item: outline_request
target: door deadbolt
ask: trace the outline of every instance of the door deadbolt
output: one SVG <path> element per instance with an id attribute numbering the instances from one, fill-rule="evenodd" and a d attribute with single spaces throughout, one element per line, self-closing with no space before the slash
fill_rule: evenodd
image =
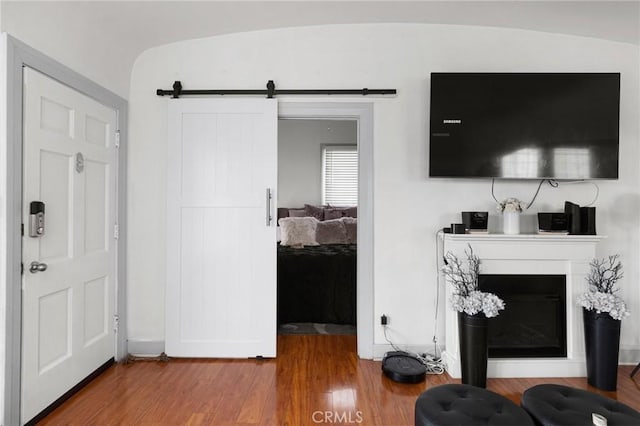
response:
<path id="1" fill-rule="evenodd" d="M 41 201 L 32 201 L 30 204 L 29 229 L 29 237 L 42 237 L 45 232 L 45 204 Z"/>
<path id="2" fill-rule="evenodd" d="M 48 266 L 46 263 L 41 263 L 36 261 L 32 261 L 30 265 L 29 271 L 32 273 L 42 272 L 46 271 Z"/>
<path id="3" fill-rule="evenodd" d="M 78 152 L 75 156 L 75 168 L 77 173 L 82 173 L 84 169 L 84 158 L 82 153 Z"/>

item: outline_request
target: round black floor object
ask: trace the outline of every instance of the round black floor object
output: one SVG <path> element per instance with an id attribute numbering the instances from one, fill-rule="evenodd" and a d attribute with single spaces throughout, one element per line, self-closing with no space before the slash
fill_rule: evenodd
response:
<path id="1" fill-rule="evenodd" d="M 393 351 L 386 353 L 382 361 L 382 370 L 384 374 L 392 380 L 402 383 L 417 383 L 425 379 L 426 373 L 426 366 L 417 358 L 415 356 L 403 351 Z"/>

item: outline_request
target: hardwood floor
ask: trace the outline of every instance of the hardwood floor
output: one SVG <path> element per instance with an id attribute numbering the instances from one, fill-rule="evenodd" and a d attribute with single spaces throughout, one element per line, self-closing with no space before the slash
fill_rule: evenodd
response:
<path id="1" fill-rule="evenodd" d="M 168 362 L 141 361 L 113 366 L 38 424 L 47 425 L 127 424 L 198 425 L 276 425 L 359 424 L 376 426 L 414 425 L 414 400 L 423 390 L 439 384 L 460 382 L 446 375 L 428 376 L 426 381 L 415 385 L 398 384 L 383 376 L 380 362 L 357 359 L 355 352 L 355 336 L 301 335 L 278 336 L 278 358 L 274 360 L 225 360 L 173 359 Z M 592 391 L 617 399 L 640 411 L 640 372 L 634 380 L 628 378 L 633 366 L 620 366 L 617 393 L 600 391 L 587 385 L 585 378 L 530 379 L 488 379 L 488 388 L 518 403 L 524 389 L 540 383 L 557 383 Z"/>

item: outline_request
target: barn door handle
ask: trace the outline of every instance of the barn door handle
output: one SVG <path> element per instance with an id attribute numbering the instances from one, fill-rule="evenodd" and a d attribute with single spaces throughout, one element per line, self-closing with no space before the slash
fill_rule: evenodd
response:
<path id="1" fill-rule="evenodd" d="M 36 261 L 32 261 L 30 265 L 29 271 L 32 273 L 42 272 L 46 271 L 48 266 L 46 263 L 41 263 Z"/>
<path id="2" fill-rule="evenodd" d="M 271 188 L 266 188 L 266 226 L 270 226 L 271 224 L 272 219 L 271 210 L 271 205 L 272 195 Z"/>

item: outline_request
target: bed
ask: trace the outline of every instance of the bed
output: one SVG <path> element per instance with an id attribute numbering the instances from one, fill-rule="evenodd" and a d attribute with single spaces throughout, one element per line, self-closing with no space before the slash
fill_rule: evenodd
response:
<path id="1" fill-rule="evenodd" d="M 333 244 L 295 248 L 278 244 L 277 276 L 278 280 L 278 324 L 308 322 L 313 323 L 356 324 L 356 265 L 357 249 L 356 244 Z"/>
<path id="2" fill-rule="evenodd" d="M 279 220 L 281 240 L 277 247 L 277 275 L 278 285 L 277 296 L 279 325 L 290 323 L 323 323 L 356 325 L 356 271 L 357 249 L 356 240 L 357 220 L 352 217 L 341 216 L 337 218 L 324 220 L 324 216 L 312 216 L 311 213 L 318 213 L 307 208 L 308 215 L 301 217 L 290 217 L 282 216 Z"/>

